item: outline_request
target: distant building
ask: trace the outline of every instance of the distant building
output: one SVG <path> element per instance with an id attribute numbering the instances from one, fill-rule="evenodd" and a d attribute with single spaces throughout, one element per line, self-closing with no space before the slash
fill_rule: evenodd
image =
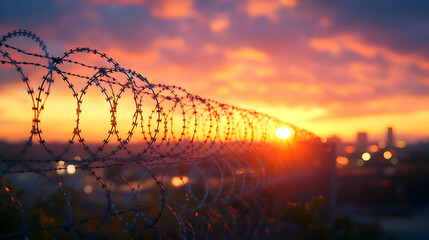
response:
<path id="1" fill-rule="evenodd" d="M 336 145 L 335 146 L 336 151 L 335 152 L 335 156 L 338 156 L 339 154 L 342 150 L 342 148 L 343 148 L 341 139 L 339 137 L 335 135 L 332 136 L 327 138 L 327 143 L 332 144 Z"/>
<path id="2" fill-rule="evenodd" d="M 367 133 L 365 132 L 358 132 L 357 135 L 356 148 L 356 152 L 358 153 L 362 153 L 366 151 L 367 145 Z"/>
<path id="3" fill-rule="evenodd" d="M 394 142 L 393 129 L 392 127 L 388 127 L 387 134 L 386 144 L 387 148 L 393 148 L 394 146 Z"/>

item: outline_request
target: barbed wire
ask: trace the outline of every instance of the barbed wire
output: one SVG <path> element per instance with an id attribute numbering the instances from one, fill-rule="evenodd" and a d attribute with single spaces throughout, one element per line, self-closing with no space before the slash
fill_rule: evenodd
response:
<path id="1" fill-rule="evenodd" d="M 45 238 L 117 238 L 136 239 L 147 237 L 192 239 L 199 238 L 240 238 L 247 239 L 264 233 L 263 217 L 268 208 L 266 199 L 254 193 L 260 189 L 264 189 L 280 181 L 287 172 L 285 157 L 291 149 L 300 144 L 323 146 L 318 137 L 307 131 L 265 114 L 204 98 L 190 93 L 179 86 L 149 83 L 148 79 L 133 70 L 124 68 L 112 58 L 96 49 L 88 48 L 74 48 L 57 57 L 51 56 L 41 38 L 28 30 L 16 30 L 3 36 L 0 41 L 1 66 L 14 69 L 23 83 L 31 101 L 32 121 L 28 139 L 24 144 L 9 144 L 0 150 L 1 216 L 12 224 L 10 228 L 1 230 L 0 238 L 28 238 L 41 236 Z M 46 140 L 41 123 L 43 112 L 57 110 L 47 108 L 46 104 L 54 83 L 67 87 L 76 104 L 75 115 L 75 124 L 68 139 L 62 144 Z M 110 125 L 105 137 L 97 144 L 86 139 L 81 125 L 83 108 L 88 92 L 96 88 L 109 106 Z M 132 111 L 127 131 L 119 131 L 118 111 L 119 101 L 124 98 L 130 99 Z M 18 36 L 36 43 L 38 49 L 29 51 L 14 45 Z M 285 126 L 292 131 L 292 136 L 287 140 L 281 140 L 275 136 L 276 129 Z M 30 67 L 45 72 L 40 80 L 33 80 Z M 98 58 L 97 64 L 89 63 Z M 76 67 L 83 68 L 77 72 Z"/>

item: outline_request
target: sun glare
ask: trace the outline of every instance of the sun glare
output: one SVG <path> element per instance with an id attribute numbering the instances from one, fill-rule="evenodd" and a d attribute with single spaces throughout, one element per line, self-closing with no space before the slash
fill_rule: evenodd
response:
<path id="1" fill-rule="evenodd" d="M 289 138 L 292 134 L 291 130 L 289 128 L 285 127 L 280 127 L 282 128 L 278 128 L 276 132 L 276 136 L 281 139 L 285 139 Z"/>

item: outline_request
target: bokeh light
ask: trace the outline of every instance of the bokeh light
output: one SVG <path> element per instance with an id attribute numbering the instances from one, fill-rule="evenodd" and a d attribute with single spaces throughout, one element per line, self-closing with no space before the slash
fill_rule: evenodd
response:
<path id="1" fill-rule="evenodd" d="M 366 152 L 362 154 L 362 160 L 367 161 L 369 161 L 371 159 L 371 155 L 367 152 Z"/>
<path id="2" fill-rule="evenodd" d="M 372 152 L 377 152 L 379 149 L 380 148 L 376 145 L 372 145 L 369 147 L 369 151 Z"/>
<path id="3" fill-rule="evenodd" d="M 93 190 L 92 186 L 91 185 L 87 185 L 84 187 L 84 191 L 86 194 L 90 194 Z"/>
<path id="4" fill-rule="evenodd" d="M 344 152 L 347 153 L 354 153 L 355 151 L 355 147 L 353 146 L 347 146 L 344 148 Z"/>
<path id="5" fill-rule="evenodd" d="M 59 161 L 57 167 L 62 169 L 57 169 L 57 173 L 58 175 L 62 175 L 66 172 L 65 168 L 65 164 L 64 166 L 65 162 L 63 161 Z"/>
<path id="6" fill-rule="evenodd" d="M 405 141 L 399 140 L 401 141 L 397 141 L 395 144 L 396 147 L 399 148 L 405 148 L 407 144 L 406 143 Z"/>
<path id="7" fill-rule="evenodd" d="M 188 177 L 184 176 L 182 177 L 173 177 L 171 180 L 172 185 L 176 187 L 179 187 L 183 185 L 188 183 L 189 181 Z"/>
<path id="8" fill-rule="evenodd" d="M 76 169 L 74 165 L 68 165 L 67 168 L 67 173 L 70 174 L 74 174 L 76 171 Z"/>
<path id="9" fill-rule="evenodd" d="M 383 153 L 383 157 L 388 160 L 389 159 L 391 159 L 393 155 L 392 154 L 390 151 L 386 151 Z"/>
<path id="10" fill-rule="evenodd" d="M 349 161 L 347 157 L 342 156 L 338 156 L 336 159 L 337 164 L 343 165 L 347 165 Z"/>

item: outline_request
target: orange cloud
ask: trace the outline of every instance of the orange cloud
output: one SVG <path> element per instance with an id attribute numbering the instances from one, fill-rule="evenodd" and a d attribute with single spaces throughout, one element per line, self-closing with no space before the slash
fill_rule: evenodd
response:
<path id="1" fill-rule="evenodd" d="M 230 28 L 230 22 L 228 18 L 226 16 L 222 15 L 221 15 L 212 20 L 209 25 L 212 32 L 218 32 L 226 30 Z"/>
<path id="2" fill-rule="evenodd" d="M 349 70 L 352 77 L 362 82 L 372 82 L 373 84 L 377 83 L 375 81 L 376 79 L 375 74 L 376 76 L 379 72 L 379 71 L 378 67 L 372 64 L 365 63 L 361 62 L 354 62 L 349 65 Z"/>
<path id="3" fill-rule="evenodd" d="M 335 40 L 326 38 L 314 38 L 309 41 L 309 46 L 318 51 L 325 51 L 329 52 L 333 55 L 338 55 L 341 53 L 341 49 L 339 44 Z"/>
<path id="4" fill-rule="evenodd" d="M 283 7 L 294 7 L 299 3 L 295 0 L 248 0 L 246 8 L 246 12 L 252 17 L 265 17 L 271 20 L 272 21 L 277 21 L 278 19 L 278 11 Z"/>
<path id="5" fill-rule="evenodd" d="M 313 73 L 310 72 L 304 69 L 294 66 L 287 68 L 287 71 L 290 75 L 298 77 L 307 81 L 313 82 L 313 81 L 317 80 Z"/>
<path id="6" fill-rule="evenodd" d="M 299 94 L 306 94 L 310 96 L 314 96 L 322 92 L 320 88 L 317 84 L 304 84 L 297 82 L 290 82 L 292 83 L 287 83 L 283 86 L 284 88 L 289 90 L 290 91 L 299 92 Z"/>
<path id="7" fill-rule="evenodd" d="M 173 50 L 178 51 L 183 51 L 188 49 L 188 46 L 185 41 L 182 37 L 158 37 L 160 38 L 156 38 L 153 42 L 153 46 L 156 48 Z"/>
<path id="8" fill-rule="evenodd" d="M 368 58 L 373 58 L 378 54 L 382 52 L 383 50 L 377 47 L 368 45 L 351 38 L 346 37 L 342 39 L 343 44 L 345 49 L 351 51 Z"/>
<path id="9" fill-rule="evenodd" d="M 384 46 L 380 46 L 367 43 L 358 36 L 356 35 L 344 35 L 346 34 L 337 36 L 325 38 L 312 38 L 309 42 L 309 46 L 317 51 L 326 51 L 336 56 L 341 54 L 344 51 L 349 51 L 370 59 L 372 59 L 377 56 L 381 56 L 390 62 L 394 64 L 405 65 L 416 65 L 425 70 L 429 70 L 429 60 L 426 59 L 416 54 L 402 53 L 395 52 L 395 51 Z"/>
<path id="10" fill-rule="evenodd" d="M 226 86 L 221 86 L 217 88 L 216 91 L 218 94 L 223 95 L 228 95 L 230 92 L 230 88 L 229 88 Z"/>
<path id="11" fill-rule="evenodd" d="M 332 25 L 332 21 L 330 19 L 326 18 L 323 18 L 319 20 L 318 23 L 319 26 L 323 27 L 327 28 L 325 27 L 330 27 Z"/>
<path id="12" fill-rule="evenodd" d="M 231 80 L 237 78 L 240 74 L 244 73 L 247 67 L 246 64 L 242 63 L 238 63 L 240 64 L 228 64 L 224 67 L 220 68 L 220 70 L 217 70 L 210 76 L 214 79 Z"/>
<path id="13" fill-rule="evenodd" d="M 211 54 L 215 53 L 216 51 L 217 53 L 218 47 L 213 44 L 209 43 L 205 43 L 207 44 L 204 44 L 203 49 L 206 53 Z"/>
<path id="14" fill-rule="evenodd" d="M 344 48 L 355 53 L 363 56 L 369 58 L 373 58 L 378 55 L 382 56 L 388 61 L 394 64 L 403 65 L 416 65 L 425 70 L 429 70 L 429 61 L 426 59 L 416 54 L 402 53 L 395 52 L 395 51 L 384 46 L 371 45 L 366 43 L 358 37 L 354 36 L 348 36 L 346 35 L 339 38 Z"/>
<path id="15" fill-rule="evenodd" d="M 278 1 L 280 5 L 287 7 L 295 7 L 298 3 L 298 1 L 296 0 L 280 0 Z"/>
<path id="16" fill-rule="evenodd" d="M 135 52 L 123 51 L 122 49 L 116 48 L 112 48 L 105 51 L 109 53 L 109 55 L 113 56 L 117 59 L 121 59 L 121 62 L 123 65 L 129 65 L 129 63 L 136 62 L 148 64 L 149 63 L 153 63 L 158 60 L 159 60 L 160 56 L 159 52 L 155 51 L 139 52 Z M 127 61 L 123 63 L 122 62 L 124 61 Z"/>
<path id="17" fill-rule="evenodd" d="M 262 16 L 267 18 L 275 22 L 278 18 L 277 13 L 278 7 L 279 7 L 277 3 L 272 1 L 249 1 L 247 7 L 247 13 L 252 17 L 258 17 Z"/>
<path id="18" fill-rule="evenodd" d="M 358 98 L 362 99 L 362 101 L 366 101 L 367 98 L 373 94 L 375 90 L 373 86 L 367 84 L 367 85 L 359 83 L 351 83 L 349 84 L 343 84 L 339 85 L 337 84 L 333 84 L 329 87 L 329 91 L 330 91 L 339 96 L 346 97 L 352 96 L 356 96 Z M 348 104 L 346 103 L 341 102 L 339 105 L 344 106 Z"/>
<path id="19" fill-rule="evenodd" d="M 276 75 L 277 72 L 275 68 L 268 66 L 261 66 L 253 68 L 254 72 L 257 77 L 268 77 Z"/>
<path id="20" fill-rule="evenodd" d="M 224 63 L 219 67 L 215 68 L 210 75 L 212 79 L 217 80 L 228 80 L 230 85 L 234 85 L 237 90 L 243 90 L 243 87 L 238 87 L 237 82 L 244 78 L 249 79 L 264 78 L 273 76 L 277 74 L 277 70 L 269 64 L 269 58 L 268 54 L 262 51 L 249 47 L 245 47 L 240 49 L 234 50 L 227 50 L 223 52 L 226 58 Z M 215 51 L 215 47 L 212 45 L 205 46 L 206 51 Z"/>
<path id="21" fill-rule="evenodd" d="M 253 48 L 247 47 L 241 49 L 227 52 L 226 54 L 228 58 L 236 60 L 248 60 L 252 61 L 265 62 L 269 60 L 268 54 L 259 50 Z"/>
<path id="22" fill-rule="evenodd" d="M 179 1 L 175 0 L 165 0 L 161 1 L 155 1 L 155 5 L 151 8 L 151 14 L 159 18 L 170 19 L 191 18 L 196 16 L 196 14 L 193 9 L 193 0 L 183 0 Z"/>

